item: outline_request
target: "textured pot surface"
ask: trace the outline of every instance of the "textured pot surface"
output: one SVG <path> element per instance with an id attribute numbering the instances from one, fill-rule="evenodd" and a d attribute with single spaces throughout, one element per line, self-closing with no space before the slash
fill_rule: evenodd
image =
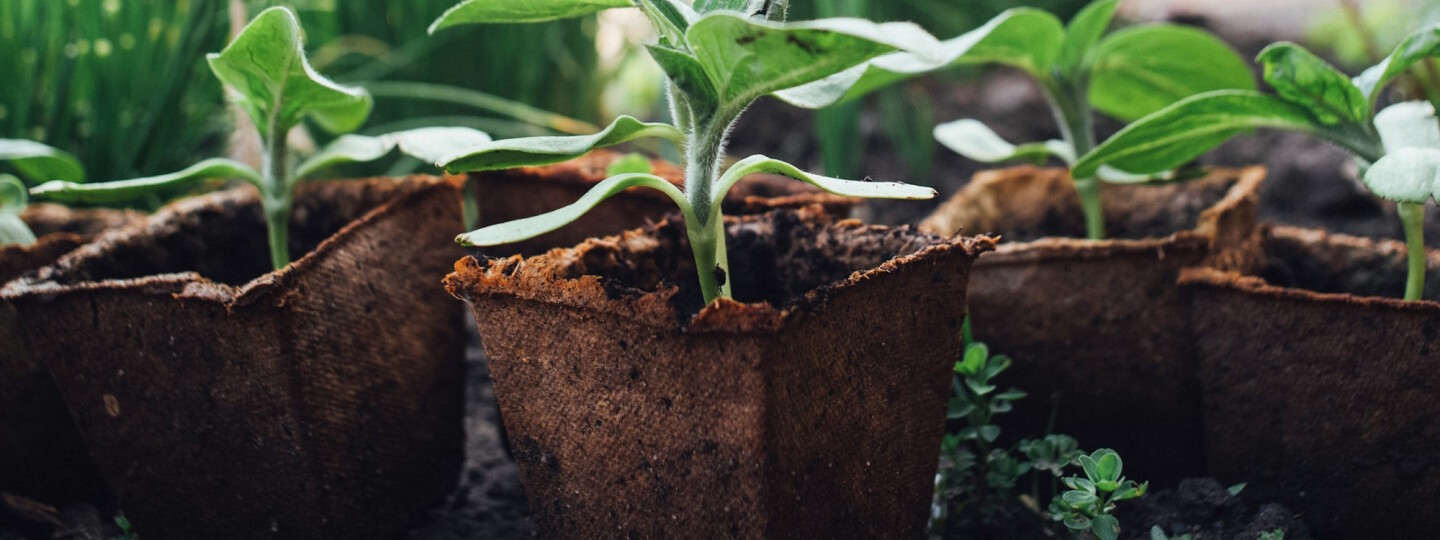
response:
<path id="1" fill-rule="evenodd" d="M 1331 538 L 1419 538 L 1431 536 L 1440 525 L 1434 502 L 1440 497 L 1440 316 L 1440 301 L 1404 302 L 1405 249 L 1402 243 L 1333 235 L 1315 230 L 1276 227 L 1261 229 L 1248 259 L 1230 271 L 1211 269 L 1186 270 L 1180 283 L 1193 291 L 1194 321 L 1204 394 L 1210 473 L 1226 481 L 1243 481 L 1262 498 L 1278 500 L 1302 513 L 1316 535 Z M 1430 300 L 1440 299 L 1440 252 L 1430 251 L 1427 291 Z"/>
<path id="2" fill-rule="evenodd" d="M 528 259 L 462 260 L 446 283 L 451 292 L 472 304 L 491 364 L 497 398 L 541 535 L 548 538 L 666 537 L 819 538 L 916 538 L 925 530 L 953 364 L 958 354 L 970 263 L 993 243 L 989 238 L 944 240 L 905 228 L 890 229 L 831 219 L 817 206 L 734 220 L 729 224 L 731 275 L 739 302 L 720 300 L 692 316 L 700 303 L 683 225 L 676 221 Z"/>
<path id="3" fill-rule="evenodd" d="M 291 225 L 291 253 L 302 258 L 280 271 L 270 272 L 264 224 L 254 191 L 234 191 L 183 201 L 163 210 L 143 226 L 107 234 L 41 271 L 37 278 L 12 282 L 0 294 L 14 308 L 28 352 L 47 366 L 120 505 L 145 539 L 386 538 L 399 533 L 449 492 L 461 458 L 461 337 L 458 308 L 436 284 L 460 251 L 450 240 L 460 226 L 457 179 L 417 178 L 307 184 L 298 193 Z"/>
<path id="4" fill-rule="evenodd" d="M 946 234 L 958 231 L 1001 235 L 1003 244 L 977 261 L 969 290 L 975 337 L 1016 360 L 1004 383 L 1027 391 L 1031 397 L 1016 403 L 1005 430 L 1010 436 L 1042 435 L 1054 417 L 1054 432 L 1074 435 L 1085 448 L 1113 447 L 1124 457 L 1128 477 L 1168 484 L 1203 472 L 1203 432 L 1199 384 L 1190 339 L 1187 303 L 1175 283 L 1181 268 L 1201 264 L 1214 248 L 1240 243 L 1254 227 L 1258 192 L 1264 169 L 1216 170 L 1203 179 L 1162 186 L 1103 186 L 1108 241 L 1079 240 L 1086 233 L 1078 196 L 1066 170 L 1022 167 L 983 173 L 928 219 L 921 228 Z"/>

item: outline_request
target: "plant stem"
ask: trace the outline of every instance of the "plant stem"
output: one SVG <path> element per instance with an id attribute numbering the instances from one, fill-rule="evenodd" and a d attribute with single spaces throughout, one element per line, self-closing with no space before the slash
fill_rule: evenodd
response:
<path id="1" fill-rule="evenodd" d="M 1408 252 L 1408 269 L 1405 294 L 1404 299 L 1408 301 L 1417 301 L 1422 299 L 1426 272 L 1426 255 L 1424 241 L 1424 204 L 1400 202 L 1399 207 L 1399 214 L 1404 227 Z"/>
<path id="2" fill-rule="evenodd" d="M 464 185 L 464 190 L 462 196 L 462 211 L 464 226 L 466 230 L 474 230 L 478 228 L 481 216 L 479 204 L 477 187 L 473 179 L 467 175 Z"/>
<path id="3" fill-rule="evenodd" d="M 1074 179 L 1076 189 L 1079 195 L 1086 223 L 1087 238 L 1091 240 L 1104 240 L 1106 236 L 1105 230 L 1103 206 L 1099 182 L 1095 177 L 1080 179 Z"/>
<path id="4" fill-rule="evenodd" d="M 1085 81 L 1073 82 L 1049 80 L 1040 83 L 1049 101 L 1064 138 L 1071 145 L 1076 160 L 1094 148 L 1093 114 L 1083 89 L 1088 86 Z M 1105 240 L 1103 207 L 1098 180 L 1094 178 L 1074 179 L 1086 220 L 1087 238 L 1091 240 Z"/>
<path id="5" fill-rule="evenodd" d="M 695 217 L 696 223 L 687 223 L 687 231 L 696 263 L 696 268 L 706 306 L 718 297 L 731 297 L 731 291 L 723 214 L 712 203 L 712 190 L 718 179 L 720 160 L 724 150 L 725 137 L 730 124 L 737 115 L 714 114 L 699 122 L 690 135 L 686 150 L 687 166 L 685 180 L 685 191 Z"/>
<path id="6" fill-rule="evenodd" d="M 288 248 L 288 232 L 291 209 L 291 188 L 288 177 L 286 132 L 276 126 L 276 121 L 272 118 L 269 136 L 266 141 L 266 151 L 264 156 L 261 199 L 267 225 L 273 269 L 280 270 L 290 263 Z"/>

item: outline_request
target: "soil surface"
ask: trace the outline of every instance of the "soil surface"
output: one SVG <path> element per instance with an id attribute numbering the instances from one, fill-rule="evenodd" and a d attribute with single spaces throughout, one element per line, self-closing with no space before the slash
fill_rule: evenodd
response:
<path id="1" fill-rule="evenodd" d="M 1124 528 L 1121 536 L 1122 540 L 1150 540 L 1150 529 L 1158 525 L 1170 537 L 1189 533 L 1193 540 L 1255 540 L 1260 534 L 1283 530 L 1285 540 L 1308 540 L 1312 538 L 1298 516 L 1277 504 L 1256 504 L 1248 500 L 1243 489 L 1236 495 L 1231 495 L 1219 481 L 1209 478 L 1183 480 L 1177 488 L 1154 491 L 1137 500 L 1120 503 L 1117 508 L 1117 517 Z"/>

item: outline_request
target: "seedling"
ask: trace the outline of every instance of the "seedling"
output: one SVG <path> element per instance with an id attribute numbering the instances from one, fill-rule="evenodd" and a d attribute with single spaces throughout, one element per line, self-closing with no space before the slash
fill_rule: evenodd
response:
<path id="1" fill-rule="evenodd" d="M 1034 78 L 1045 93 L 1064 139 L 1014 146 L 977 120 L 964 119 L 935 128 L 935 139 L 953 150 L 977 161 L 1044 160 L 1053 155 L 1071 166 L 1094 146 L 1094 112 L 1098 111 L 1122 121 L 1135 120 L 1191 95 L 1219 89 L 1254 89 L 1254 81 L 1243 59 L 1231 47 L 1199 29 L 1167 24 L 1137 25 L 1107 34 L 1118 0 L 1100 0 L 1086 7 L 1065 27 L 1053 14 L 1030 8 L 1010 9 L 978 29 L 943 43 L 944 54 L 937 62 L 903 52 L 889 54 L 816 83 L 779 93 L 780 98 L 802 107 L 819 108 L 853 100 L 877 88 L 913 76 L 952 66 L 994 63 L 1019 68 Z M 1106 235 L 1098 181 L 1122 183 L 1144 182 L 1152 178 L 1109 168 L 1073 176 L 1086 218 L 1088 238 L 1101 240 Z"/>
<path id="2" fill-rule="evenodd" d="M 0 139 L 0 162 L 5 162 L 27 181 L 10 174 L 0 174 L 0 246 L 15 244 L 28 245 L 36 241 L 35 235 L 21 219 L 20 214 L 29 203 L 27 185 L 58 177 L 73 182 L 82 182 L 85 175 L 83 167 L 77 158 L 61 150 L 36 142 L 25 140 Z"/>
<path id="3" fill-rule="evenodd" d="M 368 118 L 373 100 L 363 89 L 340 86 L 313 71 L 305 56 L 300 25 L 293 11 L 278 6 L 261 12 L 221 53 L 208 55 L 209 66 L 218 78 L 235 92 L 238 102 L 260 132 L 265 148 L 262 172 L 230 159 L 209 159 L 174 174 L 93 184 L 54 179 L 29 191 L 31 199 L 102 205 L 126 202 L 155 192 L 189 186 L 209 178 L 239 178 L 258 188 L 268 227 L 272 262 L 277 270 L 289 264 L 288 229 L 295 185 L 332 165 L 378 159 L 396 148 L 430 162 L 457 149 L 490 140 L 484 133 L 464 128 L 425 128 L 375 137 L 347 135 L 293 167 L 285 135 L 307 118 L 331 133 L 345 133 L 357 129 Z"/>
<path id="4" fill-rule="evenodd" d="M 1423 236 L 1424 202 L 1440 194 L 1440 118 L 1436 117 L 1434 103 L 1401 102 L 1376 113 L 1381 92 L 1423 59 L 1440 56 L 1440 25 L 1433 25 L 1407 37 L 1388 58 L 1353 79 L 1296 44 L 1278 43 L 1263 50 L 1257 59 L 1264 67 L 1264 79 L 1277 91 L 1274 95 L 1251 91 L 1217 91 L 1191 97 L 1135 122 L 1080 160 L 1075 169 L 1077 174 L 1093 174 L 1104 164 L 1139 173 L 1165 170 L 1190 161 L 1231 138 L 1258 128 L 1274 128 L 1300 132 L 1325 139 L 1351 152 L 1360 161 L 1366 186 L 1379 197 L 1397 202 L 1408 245 L 1408 274 L 1404 299 L 1419 300 L 1423 294 L 1425 259 Z"/>
<path id="5" fill-rule="evenodd" d="M 1111 449 L 1101 449 L 1088 456 L 1081 456 L 1079 460 L 1086 477 L 1067 477 L 1063 483 L 1070 489 L 1058 495 L 1051 503 L 1050 510 L 1053 519 L 1062 522 L 1076 537 L 1088 532 L 1102 540 L 1115 540 L 1120 532 L 1119 521 L 1112 515 L 1117 502 L 1140 497 L 1145 493 L 1149 483 L 1137 484 L 1121 476 L 1123 464 L 1119 455 Z"/>
<path id="6" fill-rule="evenodd" d="M 724 194 L 742 178 L 753 173 L 774 173 L 807 182 L 833 194 L 856 197 L 928 200 L 936 195 L 933 189 L 894 183 L 848 181 L 809 174 L 790 164 L 759 155 L 743 159 L 721 174 L 728 132 L 745 109 L 759 97 L 805 85 L 853 68 L 887 52 L 906 51 L 928 60 L 939 55 L 939 42 L 917 26 L 907 23 L 875 23 L 861 19 L 835 18 L 793 23 L 784 22 L 787 0 L 699 0 L 693 9 L 682 0 L 468 0 L 455 6 L 432 25 L 432 32 L 464 23 L 536 22 L 583 15 L 611 8 L 638 7 L 657 29 L 660 39 L 647 50 L 667 75 L 672 123 L 646 123 L 624 116 L 592 136 L 541 137 L 495 141 L 440 160 L 439 164 L 451 172 L 470 172 L 563 162 L 594 150 L 645 138 L 667 139 L 680 146 L 685 156 L 686 180 L 683 190 L 655 175 L 644 173 L 620 174 L 601 182 L 574 204 L 546 214 L 492 226 L 462 235 L 456 240 L 468 246 L 494 246 L 526 240 L 565 226 L 604 200 L 630 188 L 645 187 L 664 192 L 680 207 L 686 226 L 705 303 L 731 295 L 721 204 Z"/>

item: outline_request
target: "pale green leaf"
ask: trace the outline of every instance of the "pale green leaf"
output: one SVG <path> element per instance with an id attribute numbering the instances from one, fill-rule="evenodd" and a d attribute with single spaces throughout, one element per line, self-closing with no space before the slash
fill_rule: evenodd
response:
<path id="1" fill-rule="evenodd" d="M 1173 181 L 1176 177 L 1176 171 L 1170 170 L 1148 174 L 1136 174 L 1121 170 L 1107 165 L 1100 167 L 1096 173 L 1095 177 L 1108 183 L 1121 184 L 1142 184 L 1154 181 Z"/>
<path id="2" fill-rule="evenodd" d="M 1437 118 L 1433 104 L 1425 101 L 1409 101 L 1395 104 L 1386 108 L 1375 116 L 1374 124 L 1387 153 L 1393 153 L 1403 148 L 1417 148 L 1440 149 L 1440 118 Z"/>
<path id="3" fill-rule="evenodd" d="M 1092 518 L 1090 525 L 1091 532 L 1095 535 L 1098 540 L 1116 540 L 1120 531 L 1118 520 L 1114 516 L 1107 514 L 1101 514 Z"/>
<path id="4" fill-rule="evenodd" d="M 1324 125 L 1334 125 L 1344 122 L 1363 124 L 1369 120 L 1371 115 L 1370 105 L 1361 89 L 1355 86 L 1348 77 L 1328 63 L 1299 46 L 1292 43 L 1277 43 L 1266 48 L 1256 58 L 1264 67 L 1264 78 L 1281 97 L 1307 110 Z"/>
<path id="5" fill-rule="evenodd" d="M 1355 79 L 1354 83 L 1372 104 L 1378 99 L 1381 90 L 1407 71 L 1418 62 L 1427 58 L 1440 57 L 1440 22 L 1418 30 L 1405 38 L 1388 57 L 1379 64 L 1371 68 Z"/>
<path id="6" fill-rule="evenodd" d="M 682 0 L 635 0 L 636 4 L 649 19 L 656 28 L 661 37 L 662 44 L 669 45 L 682 42 L 686 31 L 700 16 Z"/>
<path id="7" fill-rule="evenodd" d="M 449 9 L 429 27 L 429 32 L 433 33 L 442 29 L 466 24 L 519 23 L 541 22 L 566 18 L 579 17 L 607 9 L 616 8 L 633 7 L 631 0 L 465 0 Z"/>
<path id="8" fill-rule="evenodd" d="M 488 134 L 474 129 L 461 127 L 432 127 L 397 132 L 378 136 L 344 135 L 312 156 L 297 167 L 294 178 L 303 179 L 328 168 L 342 164 L 374 161 L 383 157 L 397 148 L 404 153 L 427 163 L 433 163 L 492 141 Z"/>
<path id="9" fill-rule="evenodd" d="M 1058 67 L 1066 74 L 1072 77 L 1081 72 L 1092 48 L 1103 36 L 1110 26 L 1118 4 L 1118 0 L 1101 0 L 1092 3 L 1081 10 L 1067 27 L 1057 62 Z"/>
<path id="10" fill-rule="evenodd" d="M 27 140 L 0 139 L 0 161 L 8 161 L 24 177 L 32 184 L 53 180 L 61 180 L 77 182 L 83 181 L 85 176 L 82 164 L 73 155 L 41 143 Z"/>
<path id="11" fill-rule="evenodd" d="M 0 212 L 17 214 L 23 211 L 29 203 L 29 195 L 26 187 L 20 179 L 8 174 L 0 174 Z"/>
<path id="12" fill-rule="evenodd" d="M 957 121 L 941 124 L 934 129 L 934 138 L 948 148 L 972 160 L 988 163 L 992 163 L 1015 160 L 1024 160 L 1042 162 L 1051 156 L 1059 157 L 1067 162 L 1074 162 L 1074 154 L 1069 145 L 1061 141 L 1016 145 L 1006 141 L 979 120 L 963 119 Z"/>
<path id="13" fill-rule="evenodd" d="M 1188 27 L 1161 24 L 1132 27 L 1115 32 L 1096 45 L 1091 61 L 1089 99 L 1095 109 L 1120 120 L 1129 121 L 1148 115 L 1193 95 L 1216 90 L 1254 90 L 1255 83 L 1248 65 L 1230 46 L 1204 31 Z"/>
<path id="14" fill-rule="evenodd" d="M 873 182 L 844 180 L 809 174 L 790 164 L 761 155 L 749 157 L 734 164 L 719 180 L 713 203 L 715 209 L 720 207 L 725 195 L 732 187 L 746 176 L 765 173 L 784 176 L 808 183 L 832 194 L 848 197 L 884 199 L 921 200 L 934 198 L 937 194 L 933 188 L 890 182 Z"/>
<path id="15" fill-rule="evenodd" d="M 584 155 L 593 150 L 612 146 L 643 138 L 662 138 L 677 142 L 684 140 L 684 134 L 672 125 L 660 123 L 645 123 L 628 116 L 621 116 L 603 131 L 590 136 L 553 136 L 507 139 L 489 142 L 448 156 L 437 161 L 438 165 L 453 173 L 508 169 L 517 167 L 543 165 L 564 162 Z"/>
<path id="16" fill-rule="evenodd" d="M 620 157 L 608 165 L 606 171 L 607 176 L 618 176 L 626 174 L 654 174 L 653 165 L 648 157 L 642 154 L 635 153 L 631 153 Z"/>
<path id="17" fill-rule="evenodd" d="M 37 240 L 32 230 L 28 227 L 17 213 L 7 212 L 0 212 L 0 246 L 11 245 L 18 245 L 22 246 L 34 244 Z"/>
<path id="18" fill-rule="evenodd" d="M 1029 8 L 1017 8 L 1006 11 L 982 27 L 942 43 L 938 58 L 928 58 L 909 52 L 889 53 L 863 64 L 814 82 L 775 93 L 778 98 L 798 107 L 817 109 L 856 99 L 880 88 L 911 77 L 950 67 L 988 63 L 1000 63 L 1020 68 L 1038 76 L 1047 74 L 1055 60 L 1065 33 L 1060 21 L 1047 12 Z"/>
<path id="19" fill-rule="evenodd" d="M 707 13 L 713 11 L 723 10 L 740 11 L 745 12 L 752 2 L 752 0 L 696 0 L 695 5 L 695 10 L 700 13 Z"/>
<path id="20" fill-rule="evenodd" d="M 287 8 L 277 7 L 265 10 L 243 29 L 233 42 L 220 53 L 208 55 L 209 66 L 218 78 L 241 95 L 240 105 L 249 115 L 264 137 L 271 137 L 275 133 L 284 133 L 308 116 L 323 128 L 336 134 L 356 130 L 368 118 L 373 102 L 369 94 L 363 89 L 340 86 L 315 72 L 305 57 L 300 25 L 294 13 Z"/>
<path id="21" fill-rule="evenodd" d="M 34 199 L 69 204 L 107 205 L 131 202 L 158 191 L 182 187 L 210 179 L 240 179 L 260 187 L 261 178 L 258 172 L 243 164 L 232 160 L 215 158 L 203 161 L 184 170 L 169 174 L 128 180 L 83 184 L 61 181 L 51 181 L 30 190 L 30 194 Z"/>
<path id="22" fill-rule="evenodd" d="M 1392 201 L 1422 204 L 1432 197 L 1440 197 L 1440 148 L 1400 148 L 1389 153 L 1370 167 L 1365 173 L 1364 178 L 1365 185 L 1379 197 Z"/>
<path id="23" fill-rule="evenodd" d="M 834 18 L 794 23 L 779 23 L 750 19 L 731 12 L 716 12 L 704 16 L 690 27 L 686 35 L 687 45 L 707 74 L 723 106 L 737 109 L 764 95 L 810 83 L 860 65 L 882 54 L 900 50 L 912 52 L 927 60 L 935 61 L 940 52 L 940 43 L 918 26 L 908 23 L 876 23 L 862 19 Z"/>
<path id="24" fill-rule="evenodd" d="M 470 247 L 484 247 L 501 245 L 524 241 L 559 229 L 576 220 L 603 201 L 628 189 L 640 187 L 656 189 L 666 194 L 680 206 L 687 223 L 696 223 L 688 201 L 678 187 L 666 180 L 657 176 L 645 174 L 629 174 L 610 178 L 596 185 L 575 203 L 544 214 L 490 226 L 457 237 L 457 242 Z"/>

